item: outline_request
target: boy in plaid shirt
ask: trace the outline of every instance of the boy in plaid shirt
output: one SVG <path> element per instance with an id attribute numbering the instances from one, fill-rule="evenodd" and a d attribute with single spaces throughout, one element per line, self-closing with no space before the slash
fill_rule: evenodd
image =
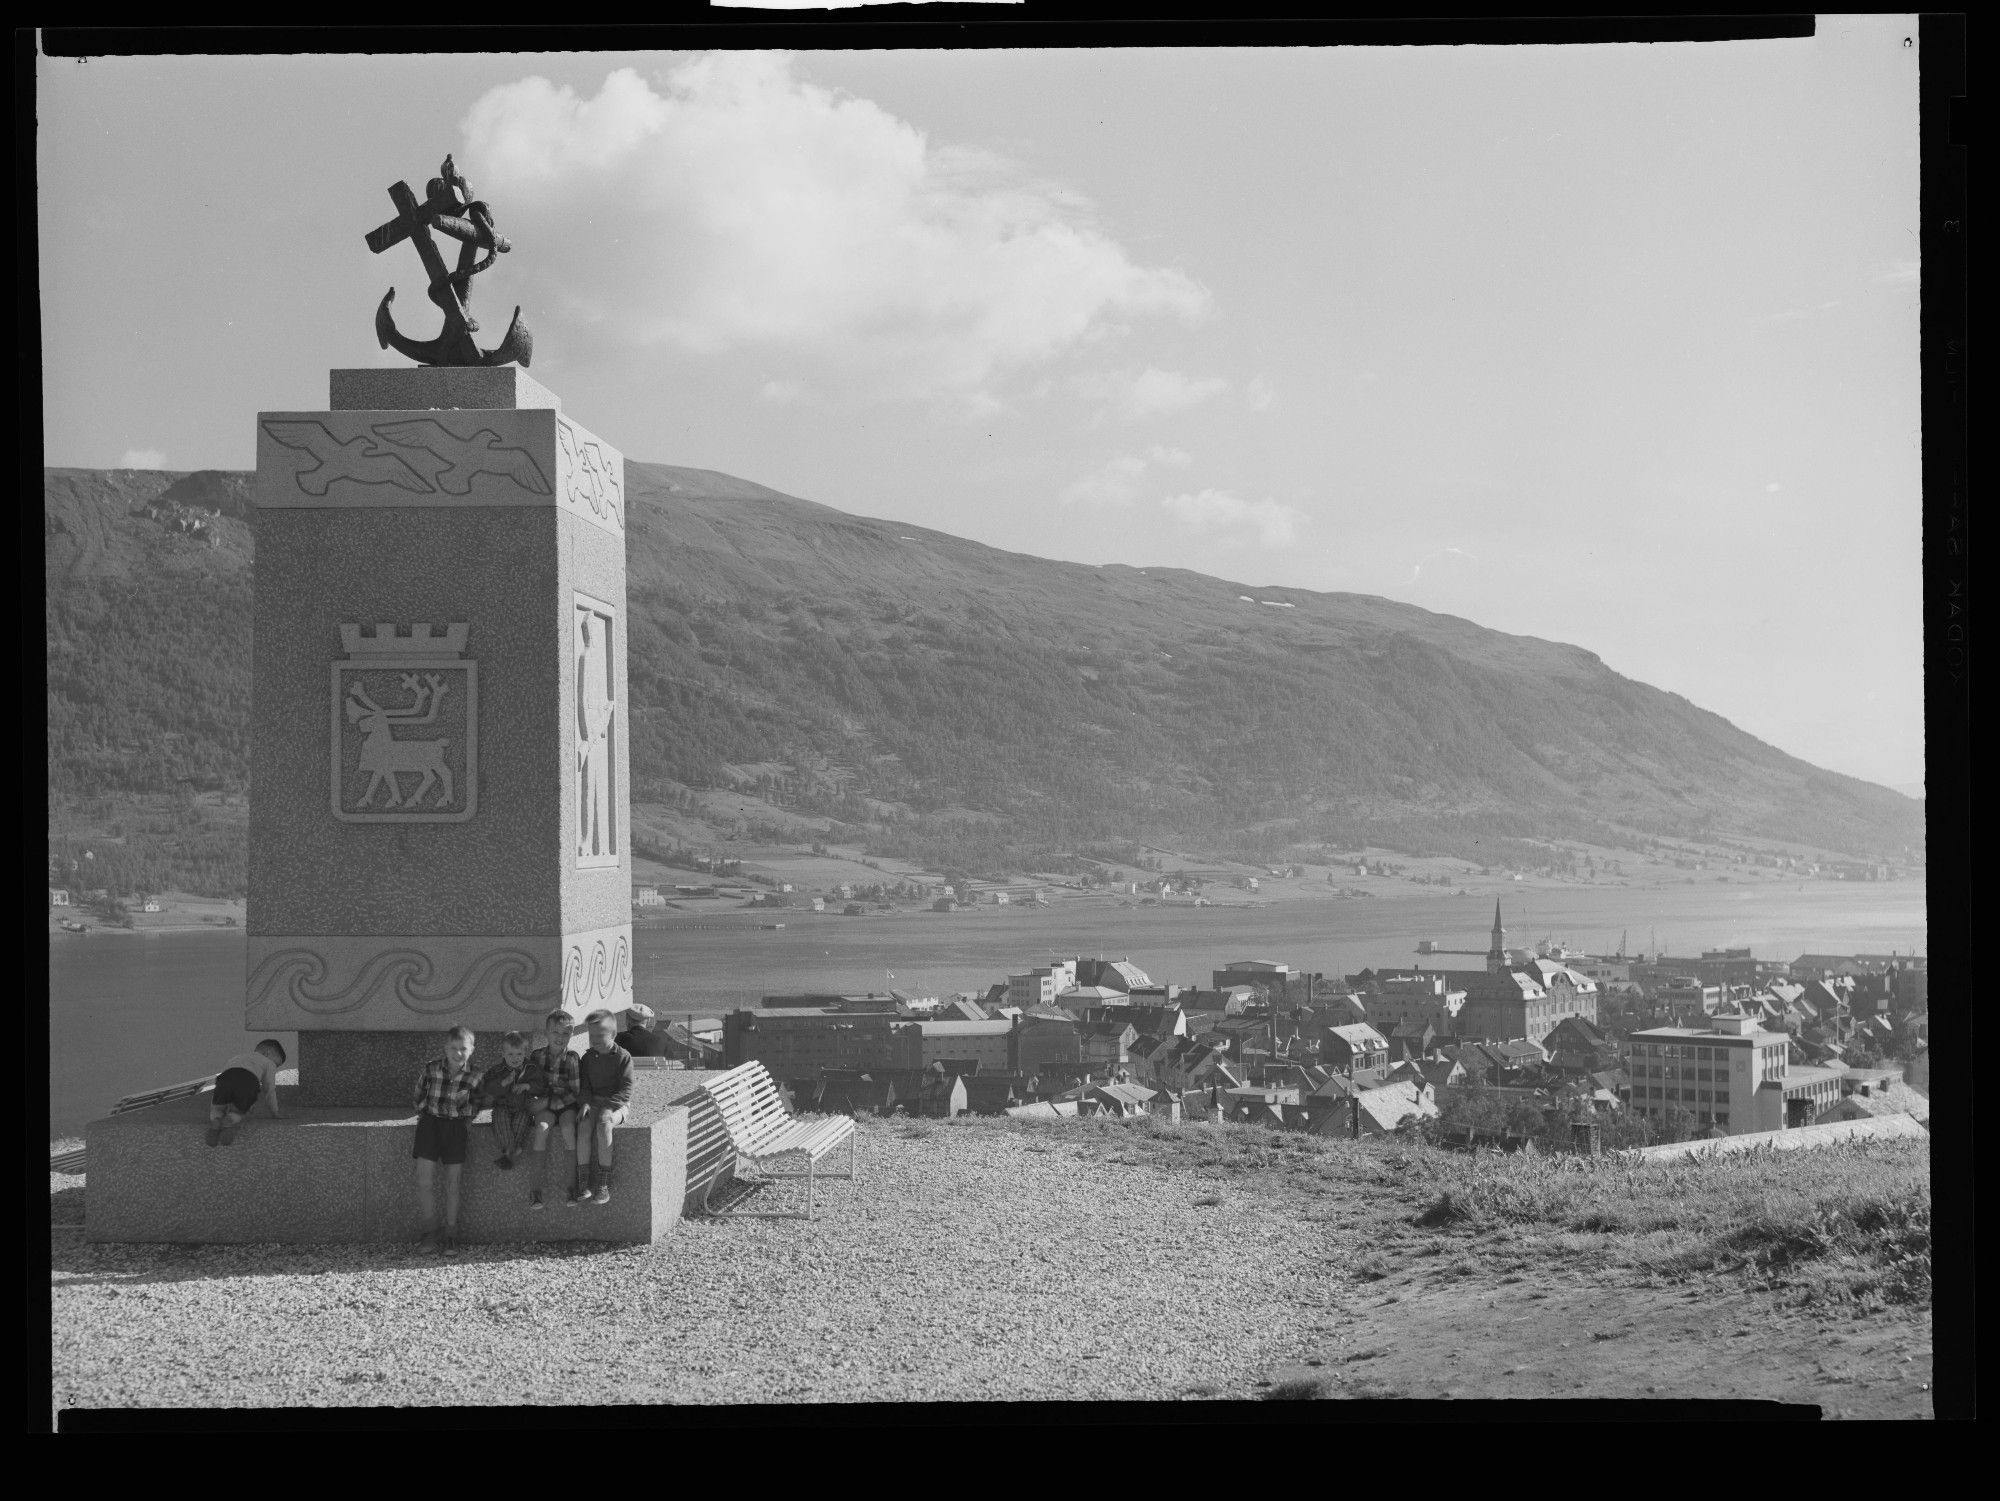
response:
<path id="1" fill-rule="evenodd" d="M 575 1023 L 566 1011 L 554 1011 L 545 1020 L 545 1044 L 527 1056 L 525 1074 L 532 1086 L 528 1103 L 533 1122 L 530 1137 L 530 1209 L 539 1210 L 544 1207 L 543 1192 L 546 1186 L 549 1136 L 552 1129 L 559 1131 L 564 1148 L 562 1159 L 567 1165 L 575 1144 L 579 1087 L 578 1058 L 567 1048 Z M 567 1197 L 574 1202 L 580 1195 L 573 1181 Z"/>
<path id="2" fill-rule="evenodd" d="M 434 1188 L 437 1165 L 442 1161 L 445 1171 L 445 1205 L 441 1249 L 447 1254 L 456 1254 L 461 1178 L 466 1153 L 469 1123 L 480 1107 L 479 1090 L 481 1075 L 471 1062 L 475 1039 L 471 1029 L 460 1025 L 447 1032 L 444 1055 L 428 1061 L 414 1088 L 412 1105 L 418 1112 L 413 1153 L 423 1229 L 418 1245 L 425 1252 L 440 1249 Z"/>
<path id="3" fill-rule="evenodd" d="M 495 1165 L 502 1170 L 511 1170 L 517 1157 L 526 1149 L 534 1120 L 533 1098 L 547 1091 L 539 1073 L 531 1073 L 528 1064 L 528 1038 L 520 1032 L 508 1032 L 502 1040 L 502 1060 L 486 1070 L 481 1080 L 479 1098 L 492 1106 L 491 1129 L 501 1151 Z"/>

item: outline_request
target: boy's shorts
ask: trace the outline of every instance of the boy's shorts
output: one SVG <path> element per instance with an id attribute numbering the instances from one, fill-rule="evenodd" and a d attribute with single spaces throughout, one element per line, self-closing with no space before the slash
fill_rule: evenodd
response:
<path id="1" fill-rule="evenodd" d="M 241 1112 L 248 1112 L 261 1096 L 261 1082 L 256 1074 L 241 1068 L 228 1068 L 216 1076 L 212 1100 L 215 1106 L 235 1109 Z"/>
<path id="2" fill-rule="evenodd" d="M 413 1159 L 440 1161 L 446 1165 L 462 1165 L 466 1159 L 468 1132 L 466 1118 L 441 1119 L 426 1112 L 419 1113 L 412 1153 Z"/>

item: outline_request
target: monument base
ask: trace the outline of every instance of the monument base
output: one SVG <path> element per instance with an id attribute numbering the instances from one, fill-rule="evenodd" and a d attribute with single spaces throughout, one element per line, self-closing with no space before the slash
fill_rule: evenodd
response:
<path id="1" fill-rule="evenodd" d="M 442 1055 L 445 1041 L 443 1031 L 315 1031 L 298 1032 L 298 1087 L 280 1095 L 281 1109 L 295 1104 L 311 1109 L 358 1109 L 403 1113 L 411 1109 L 412 1094 L 426 1062 Z M 635 1117 L 648 1117 L 701 1086 L 713 1074 L 681 1068 L 678 1062 L 654 1058 L 634 1058 L 635 1084 L 632 1106 Z M 480 1033 L 475 1045 L 475 1062 L 482 1070 L 501 1060 L 500 1033 Z M 571 1051 L 582 1052 L 587 1045 L 581 1030 L 571 1042 Z"/>
<path id="2" fill-rule="evenodd" d="M 315 1108 L 281 1100 L 282 1120 L 255 1112 L 230 1146 L 206 1146 L 206 1095 L 90 1122 L 85 1131 L 87 1164 L 85 1239 L 96 1242 L 265 1243 L 393 1243 L 414 1241 L 420 1230 L 413 1158 L 415 1114 L 378 1108 Z M 648 1071 L 650 1104 L 634 1101 L 633 1120 L 616 1129 L 611 1203 L 568 1208 L 563 1203 L 573 1165 L 559 1139 L 550 1143 L 547 1208 L 530 1210 L 528 1164 L 500 1171 L 488 1111 L 475 1120 L 462 1179 L 459 1233 L 466 1242 L 600 1241 L 647 1244 L 666 1235 L 681 1215 L 686 1191 L 688 1110 L 657 1103 L 670 1071 Z"/>
<path id="3" fill-rule="evenodd" d="M 442 1028 L 419 1031 L 299 1031 L 298 1040 L 299 1089 L 281 1097 L 281 1105 L 294 1099 L 307 1109 L 379 1109 L 407 1111 L 424 1064 L 444 1053 L 445 1040 Z M 474 1047 L 482 1067 L 499 1060 L 498 1035 L 488 1037 Z"/>

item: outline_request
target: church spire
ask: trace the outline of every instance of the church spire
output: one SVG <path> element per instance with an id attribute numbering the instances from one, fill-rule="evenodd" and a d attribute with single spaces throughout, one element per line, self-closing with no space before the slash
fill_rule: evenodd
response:
<path id="1" fill-rule="evenodd" d="M 1501 917 L 1500 902 L 1496 897 L 1496 901 L 1490 948 L 1487 957 L 1488 972 L 1497 973 L 1504 969 L 1506 963 L 1505 934 Z"/>

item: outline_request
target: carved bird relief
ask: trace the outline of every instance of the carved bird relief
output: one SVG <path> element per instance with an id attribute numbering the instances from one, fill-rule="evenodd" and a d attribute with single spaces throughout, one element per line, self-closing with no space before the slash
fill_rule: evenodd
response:
<path id="1" fill-rule="evenodd" d="M 498 433 L 484 428 L 467 438 L 460 438 L 432 419 L 378 424 L 374 431 L 396 445 L 424 457 L 410 460 L 424 470 L 437 489 L 452 496 L 469 494 L 474 478 L 483 473 L 497 474 L 538 495 L 552 494 L 550 486 L 532 455 L 524 448 L 502 445 Z"/>
<path id="2" fill-rule="evenodd" d="M 332 484 L 343 479 L 370 486 L 385 483 L 416 493 L 428 493 L 434 488 L 395 453 L 382 450 L 371 436 L 363 435 L 342 442 L 320 423 L 308 421 L 275 421 L 264 423 L 264 430 L 282 446 L 311 455 L 317 463 L 296 473 L 297 483 L 307 495 L 324 496 Z"/>

